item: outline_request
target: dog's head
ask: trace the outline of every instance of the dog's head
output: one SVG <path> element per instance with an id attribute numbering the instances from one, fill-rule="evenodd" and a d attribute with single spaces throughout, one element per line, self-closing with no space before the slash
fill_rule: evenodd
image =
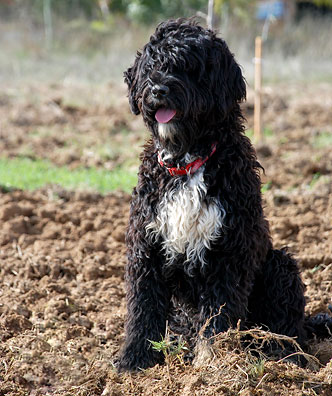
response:
<path id="1" fill-rule="evenodd" d="M 208 130 L 221 123 L 238 103 L 246 97 L 246 86 L 239 66 L 223 40 L 217 37 L 213 31 L 201 27 L 192 20 L 179 19 L 164 22 L 158 25 L 157 29 L 141 52 L 138 52 L 133 66 L 125 72 L 125 81 L 128 86 L 128 95 L 132 112 L 137 115 L 141 113 L 146 124 L 160 144 L 170 152 L 177 156 L 189 151 L 191 146 L 198 140 L 205 136 Z"/>

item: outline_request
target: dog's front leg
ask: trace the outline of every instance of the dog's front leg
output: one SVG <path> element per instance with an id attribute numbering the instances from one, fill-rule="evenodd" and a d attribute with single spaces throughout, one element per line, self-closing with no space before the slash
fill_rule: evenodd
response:
<path id="1" fill-rule="evenodd" d="M 144 253 L 141 251 L 130 252 L 130 258 L 127 269 L 127 308 L 128 312 L 127 317 L 125 342 L 118 363 L 118 371 L 136 371 L 140 369 L 145 369 L 163 361 L 163 357 L 161 353 L 153 350 L 152 345 L 150 341 L 159 341 L 165 333 L 166 325 L 166 317 L 168 306 L 168 293 L 164 283 L 157 269 L 156 257 L 151 257 L 149 253 L 145 249 Z"/>

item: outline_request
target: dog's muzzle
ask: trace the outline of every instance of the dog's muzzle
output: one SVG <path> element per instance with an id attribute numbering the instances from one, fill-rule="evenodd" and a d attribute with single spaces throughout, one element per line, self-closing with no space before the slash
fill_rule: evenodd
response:
<path id="1" fill-rule="evenodd" d="M 151 89 L 151 93 L 154 98 L 157 99 L 162 99 L 166 97 L 169 94 L 170 90 L 168 86 L 160 84 L 155 84 Z"/>

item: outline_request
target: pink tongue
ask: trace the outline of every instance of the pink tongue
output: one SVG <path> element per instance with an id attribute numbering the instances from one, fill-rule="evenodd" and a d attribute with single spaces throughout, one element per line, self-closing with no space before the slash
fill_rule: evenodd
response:
<path id="1" fill-rule="evenodd" d="M 175 116 L 176 112 L 176 110 L 164 108 L 159 108 L 161 109 L 158 109 L 155 115 L 156 120 L 160 123 L 167 123 Z"/>

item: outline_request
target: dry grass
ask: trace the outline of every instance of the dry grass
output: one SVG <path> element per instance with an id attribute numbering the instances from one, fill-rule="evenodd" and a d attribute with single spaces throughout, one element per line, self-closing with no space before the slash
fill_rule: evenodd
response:
<path id="1" fill-rule="evenodd" d="M 3 39 L 0 57 L 1 77 L 5 82 L 8 78 L 21 80 L 30 79 L 52 81 L 64 81 L 68 84 L 76 82 L 104 83 L 111 80 L 122 81 L 122 73 L 132 62 L 137 49 L 142 48 L 154 28 L 155 24 L 149 27 L 130 25 L 122 19 L 114 18 L 108 26 L 100 22 L 90 22 L 80 19 L 66 23 L 54 20 L 54 38 L 50 49 L 46 43 L 43 25 L 36 26 L 29 15 L 25 15 L 12 22 L 1 21 L 0 34 Z M 267 40 L 264 44 L 263 52 L 264 64 L 264 78 L 273 81 L 289 80 L 296 81 L 323 81 L 332 79 L 332 43 L 330 39 L 330 21 L 308 19 L 296 24 L 292 24 L 281 27 L 272 26 Z M 259 22 L 245 25 L 232 21 L 220 26 L 220 33 L 226 40 L 242 66 L 249 84 L 253 81 L 253 71 L 254 37 L 262 32 L 262 26 Z"/>
<path id="2" fill-rule="evenodd" d="M 189 364 L 185 365 L 176 358 L 169 360 L 167 365 L 154 367 L 138 374 L 125 374 L 120 376 L 113 372 L 109 377 L 103 395 L 111 395 L 115 394 L 124 395 L 179 395 L 183 396 L 198 395 L 264 395 L 268 394 L 285 396 L 290 394 L 294 395 L 331 395 L 332 384 L 331 380 L 332 370 L 331 364 L 319 371 L 320 363 L 314 356 L 304 353 L 293 338 L 270 333 L 257 328 L 241 332 L 237 327 L 215 337 L 212 347 L 212 358 L 198 367 Z M 286 343 L 291 343 L 297 350 L 296 354 L 301 355 L 307 359 L 309 368 L 303 369 L 285 359 L 273 360 L 263 353 L 262 348 L 272 342 L 277 342 L 281 347 Z M 244 349 L 241 340 L 250 337 L 251 341 Z"/>

